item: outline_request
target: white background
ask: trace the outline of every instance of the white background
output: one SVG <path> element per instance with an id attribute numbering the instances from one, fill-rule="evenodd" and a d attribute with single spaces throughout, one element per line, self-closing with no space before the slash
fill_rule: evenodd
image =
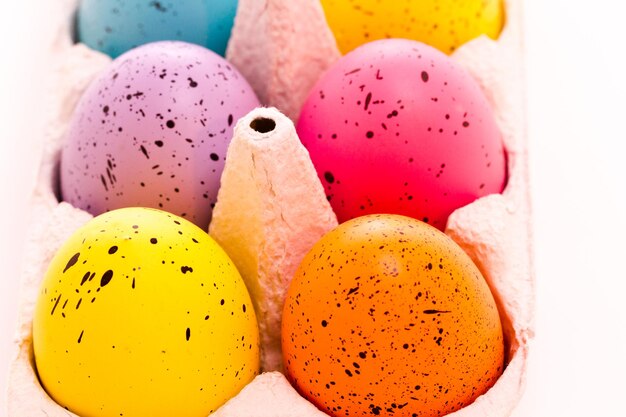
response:
<path id="1" fill-rule="evenodd" d="M 527 0 L 527 51 L 528 105 L 537 287 L 537 330 L 532 352 L 527 391 L 514 417 L 555 417 L 626 416 L 626 381 L 626 218 L 626 21 L 626 4 L 616 0 Z M 0 18 L 0 364 L 0 393 L 6 389 L 6 373 L 17 310 L 19 269 L 28 217 L 29 197 L 36 173 L 39 139 L 32 134 L 41 115 L 42 82 L 48 71 L 46 53 L 54 29 L 46 19 L 45 4 L 52 0 L 4 1 Z M 4 414 L 5 398 L 0 397 L 0 415 Z"/>

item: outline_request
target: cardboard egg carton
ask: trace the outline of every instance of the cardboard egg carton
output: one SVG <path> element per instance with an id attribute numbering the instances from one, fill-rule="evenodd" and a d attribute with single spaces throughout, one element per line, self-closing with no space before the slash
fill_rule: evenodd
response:
<path id="1" fill-rule="evenodd" d="M 281 374 L 279 334 L 280 310 L 287 285 L 300 260 L 317 239 L 337 224 L 306 151 L 299 142 L 291 121 L 275 109 L 257 109 L 238 122 L 226 166 L 210 232 L 232 256 L 254 297 L 262 335 L 264 372 L 213 415 L 224 417 L 322 416 L 326 415 L 300 396 Z M 506 369 L 494 386 L 472 404 L 449 415 L 457 417 L 510 416 L 524 389 L 529 340 L 533 338 L 534 294 L 527 144 L 524 105 L 523 42 L 522 0 L 506 0 L 506 27 L 496 42 L 483 36 L 459 48 L 452 57 L 476 78 L 491 103 L 507 149 L 509 180 L 504 193 L 485 197 L 451 214 L 446 231 L 473 259 L 492 289 L 500 311 L 508 349 Z M 87 85 L 109 64 L 110 58 L 72 42 L 71 32 L 76 0 L 57 0 L 53 14 L 46 17 L 58 22 L 59 34 L 53 50 L 56 57 L 49 81 L 50 91 L 47 98 L 40 171 L 33 197 L 33 224 L 25 250 L 18 328 L 15 341 L 15 355 L 9 374 L 8 417 L 66 417 L 75 415 L 54 402 L 41 387 L 34 366 L 31 331 L 33 312 L 40 284 L 49 263 L 60 246 L 79 227 L 89 221 L 91 215 L 58 200 L 58 174 L 59 152 L 72 112 Z M 295 121 L 306 96 L 323 71 L 333 64 L 340 56 L 318 0 L 239 0 L 239 9 L 226 57 L 247 77 L 263 103 L 279 108 Z M 275 123 L 269 128 L 255 128 L 254 121 L 261 119 Z"/>

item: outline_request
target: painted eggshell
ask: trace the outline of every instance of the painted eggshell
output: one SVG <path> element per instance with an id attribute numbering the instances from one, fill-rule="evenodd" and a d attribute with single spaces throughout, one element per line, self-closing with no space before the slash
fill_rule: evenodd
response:
<path id="1" fill-rule="evenodd" d="M 169 40 L 183 41 L 200 45 L 224 56 L 231 32 L 238 4 L 238 0 L 178 0 L 174 1 L 162 0 L 158 1 L 146 0 L 82 0 L 78 8 L 76 24 L 78 40 L 91 48 L 104 53 L 114 58 L 131 49 L 150 42 Z"/>
<path id="2" fill-rule="evenodd" d="M 484 34 L 496 40 L 502 28 L 504 19 L 504 8 L 501 0 L 411 0 L 391 1 L 369 0 L 321 0 L 329 26 L 334 34 L 341 52 L 346 53 L 367 42 L 387 38 L 403 38 L 421 41 L 449 54 L 466 42 Z"/>
<path id="3" fill-rule="evenodd" d="M 93 416 L 164 416 L 205 417 L 236 394 L 255 377 L 259 368 L 259 338 L 256 317 L 245 284 L 228 256 L 208 234 L 186 220 L 158 210 L 128 207 L 98 216 L 73 234 L 54 257 L 43 280 L 34 313 L 33 338 L 36 366 L 42 385 L 55 401 L 78 415 Z"/>
<path id="4" fill-rule="evenodd" d="M 180 42 L 158 42 L 140 47 L 120 57 L 91 85 L 79 102 L 69 128 L 61 160 L 61 196 L 71 204 L 95 215 L 118 208 L 135 206 L 160 208 L 185 218 L 205 229 L 208 225 L 216 198 L 227 149 L 236 121 L 260 103 L 247 82 L 231 64 L 205 48 Z"/>
<path id="5" fill-rule="evenodd" d="M 301 140 L 309 151 L 328 198 L 340 222 L 370 213 L 395 213 L 417 218 L 443 230 L 452 211 L 488 194 L 502 192 L 506 181 L 506 160 L 501 135 L 488 102 L 474 79 L 445 55 L 433 48 L 414 41 L 393 39 L 373 42 L 365 45 L 340 59 L 317 83 L 303 107 L 297 128 Z"/>
<path id="6" fill-rule="evenodd" d="M 420 221 L 397 215 L 370 215 L 346 222 L 324 236 L 304 258 L 290 286 L 283 311 L 282 344 L 286 375 L 298 391 L 323 411 L 333 416 L 393 415 L 426 417 L 441 416 L 468 405 L 492 386 L 503 371 L 504 361 L 503 333 L 495 301 L 483 277 L 467 255 L 446 235 Z"/>

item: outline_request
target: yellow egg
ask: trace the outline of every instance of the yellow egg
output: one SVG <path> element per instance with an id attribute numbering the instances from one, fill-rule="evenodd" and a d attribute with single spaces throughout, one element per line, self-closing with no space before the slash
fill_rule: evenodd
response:
<path id="1" fill-rule="evenodd" d="M 403 0 L 399 1 L 383 0 L 321 0 L 329 26 L 334 33 L 341 53 L 346 53 L 367 42 L 387 38 L 406 38 L 420 41 L 435 47 L 448 54 L 452 52 L 462 44 L 483 34 L 495 39 L 499 34 L 503 25 L 504 15 L 502 0 Z"/>
<path id="2" fill-rule="evenodd" d="M 249 294 L 235 266 L 217 243 L 198 227 L 179 217 L 155 209 L 127 208 L 103 214 L 75 232 L 54 257 L 44 278 L 35 310 L 33 326 L 34 350 L 37 370 L 44 388 L 56 402 L 81 416 L 150 416 L 205 417 L 241 390 L 259 371 L 259 339 L 257 323 Z"/>

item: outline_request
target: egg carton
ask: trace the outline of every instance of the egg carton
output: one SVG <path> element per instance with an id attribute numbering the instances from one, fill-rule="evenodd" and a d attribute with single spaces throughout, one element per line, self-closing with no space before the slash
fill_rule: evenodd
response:
<path id="1" fill-rule="evenodd" d="M 307 153 L 300 144 L 291 120 L 275 109 L 257 109 L 238 122 L 228 155 L 210 233 L 229 253 L 245 278 L 256 301 L 262 340 L 262 373 L 213 415 L 225 417 L 322 416 L 326 415 L 298 394 L 281 373 L 279 327 L 282 298 L 297 265 L 316 240 L 337 224 Z M 460 47 L 451 57 L 473 74 L 491 103 L 508 154 L 508 185 L 502 194 L 486 196 L 451 214 L 446 231 L 472 258 L 485 277 L 495 297 L 501 315 L 507 348 L 506 369 L 492 388 L 472 404 L 449 415 L 457 417 L 509 416 L 521 397 L 524 388 L 529 345 L 534 329 L 534 287 L 527 142 L 524 106 L 523 35 L 522 0 L 506 0 L 506 24 L 497 42 L 482 36 Z M 49 80 L 50 90 L 46 98 L 45 129 L 41 133 L 43 144 L 39 174 L 32 201 L 34 222 L 26 242 L 14 358 L 9 371 L 8 417 L 75 416 L 50 398 L 40 384 L 34 364 L 31 327 L 34 308 L 41 281 L 54 254 L 75 230 L 90 220 L 92 216 L 59 200 L 58 179 L 59 152 L 74 109 L 87 85 L 111 62 L 109 58 L 72 41 L 72 18 L 77 0 L 57 0 L 48 18 L 58 22 L 59 34 L 52 48 L 56 57 Z M 263 103 L 275 106 L 294 121 L 308 93 L 322 73 L 341 57 L 318 0 L 241 0 L 226 57 L 246 76 Z M 254 120 L 274 121 L 272 129 L 254 129 Z M 254 157 L 254 166 L 247 162 Z"/>

